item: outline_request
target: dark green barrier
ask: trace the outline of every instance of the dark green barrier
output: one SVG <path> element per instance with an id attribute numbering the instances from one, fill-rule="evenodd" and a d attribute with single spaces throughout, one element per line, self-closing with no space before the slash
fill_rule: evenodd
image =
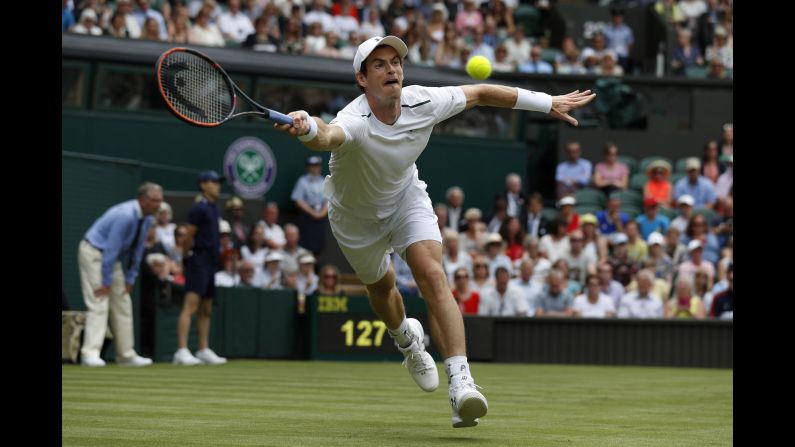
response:
<path id="1" fill-rule="evenodd" d="M 401 360 L 402 356 L 397 350 L 387 332 L 385 325 L 378 318 L 370 306 L 367 296 L 344 296 L 338 297 L 312 296 L 307 298 L 307 308 L 310 316 L 311 338 L 311 358 L 325 360 Z M 418 319 L 423 325 L 427 335 L 431 332 L 427 320 L 427 310 L 423 300 L 415 296 L 403 296 L 407 316 Z M 439 356 L 432 344 L 427 350 L 433 355 Z"/>

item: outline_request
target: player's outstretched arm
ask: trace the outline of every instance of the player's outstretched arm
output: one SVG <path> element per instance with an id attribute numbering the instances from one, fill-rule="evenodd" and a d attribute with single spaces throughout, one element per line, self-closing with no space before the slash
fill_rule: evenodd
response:
<path id="1" fill-rule="evenodd" d="M 565 95 L 551 96 L 545 93 L 532 91 L 514 87 L 489 84 L 461 85 L 467 99 L 466 109 L 476 106 L 488 106 L 536 111 L 547 113 L 554 117 L 565 121 L 575 126 L 579 125 L 577 120 L 570 116 L 569 112 L 585 105 L 594 99 L 596 95 L 589 90 L 582 92 L 578 90 Z"/>
<path id="2" fill-rule="evenodd" d="M 294 121 L 292 125 L 275 123 L 274 128 L 285 132 L 292 136 L 297 137 L 307 148 L 317 151 L 330 151 L 335 149 L 341 145 L 345 140 L 345 133 L 339 126 L 329 125 L 318 118 L 309 116 L 304 110 L 287 113 Z"/>

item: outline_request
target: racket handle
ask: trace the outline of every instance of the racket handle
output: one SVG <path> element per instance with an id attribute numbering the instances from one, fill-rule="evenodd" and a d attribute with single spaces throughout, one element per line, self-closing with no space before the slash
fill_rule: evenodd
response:
<path id="1" fill-rule="evenodd" d="M 278 123 L 283 124 L 287 124 L 292 125 L 294 120 L 290 117 L 281 113 L 269 109 L 269 119 Z"/>

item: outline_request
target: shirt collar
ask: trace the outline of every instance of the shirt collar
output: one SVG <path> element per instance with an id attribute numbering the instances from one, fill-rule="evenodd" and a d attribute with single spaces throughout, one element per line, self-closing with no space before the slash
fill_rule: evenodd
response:
<path id="1" fill-rule="evenodd" d="M 141 219 L 144 217 L 143 214 L 142 209 L 138 200 L 134 200 L 134 205 L 135 215 L 137 219 Z"/>

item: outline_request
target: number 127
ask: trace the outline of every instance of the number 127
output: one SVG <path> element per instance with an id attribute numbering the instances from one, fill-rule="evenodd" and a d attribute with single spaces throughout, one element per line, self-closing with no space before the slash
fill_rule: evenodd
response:
<path id="1" fill-rule="evenodd" d="M 356 325 L 356 330 L 361 331 L 355 342 L 355 346 L 364 347 L 374 346 L 378 347 L 381 346 L 384 333 L 386 330 L 385 322 L 378 320 L 371 321 L 367 320 L 361 320 Z M 340 331 L 345 334 L 345 346 L 354 346 L 354 320 L 348 320 L 341 326 Z M 370 338 L 374 328 L 376 329 L 374 340 Z"/>

